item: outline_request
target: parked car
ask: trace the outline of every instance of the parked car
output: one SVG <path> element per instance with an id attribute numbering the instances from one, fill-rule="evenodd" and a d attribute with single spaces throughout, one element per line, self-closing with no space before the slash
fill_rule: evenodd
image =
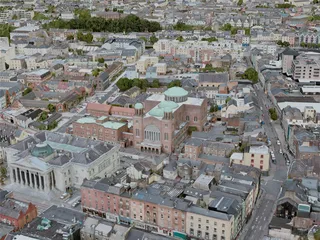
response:
<path id="1" fill-rule="evenodd" d="M 281 154 L 283 154 L 283 152 L 281 148 L 279 150 L 280 155 Z"/>
<path id="2" fill-rule="evenodd" d="M 69 197 L 69 193 L 65 193 L 67 192 L 63 193 L 60 197 L 60 199 L 67 199 L 65 198 Z"/>
<path id="3" fill-rule="evenodd" d="M 280 141 L 281 140 L 277 139 L 277 145 L 280 145 Z"/>
<path id="4" fill-rule="evenodd" d="M 81 203 L 81 199 L 80 199 L 76 201 L 72 204 L 72 207 L 76 207 L 77 206 Z"/>

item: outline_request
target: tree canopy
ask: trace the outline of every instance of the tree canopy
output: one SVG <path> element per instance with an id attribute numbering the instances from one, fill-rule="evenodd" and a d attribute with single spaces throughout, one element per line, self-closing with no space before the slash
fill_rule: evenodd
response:
<path id="1" fill-rule="evenodd" d="M 278 42 L 277 40 L 277 45 L 281 46 L 282 47 L 289 47 L 290 45 L 290 43 L 286 41 L 283 41 L 283 43 L 280 39 Z"/>
<path id="2" fill-rule="evenodd" d="M 93 39 L 93 35 L 90 33 L 85 34 L 79 31 L 77 34 L 77 39 L 80 41 L 84 41 L 88 43 L 91 43 Z"/>
<path id="3" fill-rule="evenodd" d="M 274 119 L 274 121 L 278 119 L 278 116 L 276 110 L 274 108 L 270 108 L 269 111 L 270 116 L 273 121 Z"/>
<path id="4" fill-rule="evenodd" d="M 84 31 L 99 32 L 155 32 L 162 29 L 159 23 L 146 20 L 134 15 L 129 15 L 124 18 L 111 20 L 111 19 L 106 20 L 102 18 L 98 17 L 91 17 L 83 16 L 78 19 L 64 20 L 59 19 L 55 20 L 43 25 L 44 28 L 48 29 L 48 28 L 71 29 L 80 29 Z"/>
<path id="5" fill-rule="evenodd" d="M 217 41 L 219 40 L 215 37 L 210 37 L 208 38 L 202 38 L 201 41 L 206 41 L 210 43 L 216 41 Z"/>
<path id="6" fill-rule="evenodd" d="M 254 84 L 257 83 L 259 78 L 258 77 L 258 72 L 253 68 L 248 68 L 244 73 L 242 76 L 242 79 L 246 79 L 251 80 Z"/>
<path id="7" fill-rule="evenodd" d="M 175 80 L 171 82 L 170 82 L 167 87 L 169 88 L 174 87 L 181 87 L 182 85 L 180 80 Z"/>
<path id="8" fill-rule="evenodd" d="M 185 24 L 185 23 L 179 21 L 176 25 L 173 26 L 174 31 L 175 30 L 182 31 L 189 31 L 194 29 L 194 26 Z"/>

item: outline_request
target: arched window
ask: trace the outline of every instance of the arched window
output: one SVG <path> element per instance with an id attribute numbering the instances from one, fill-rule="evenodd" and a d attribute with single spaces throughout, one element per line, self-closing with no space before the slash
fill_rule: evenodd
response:
<path id="1" fill-rule="evenodd" d="M 196 116 L 195 118 L 194 116 L 194 122 L 197 122 L 198 121 Z"/>
<path id="2" fill-rule="evenodd" d="M 189 116 L 186 116 L 186 121 L 189 121 Z"/>

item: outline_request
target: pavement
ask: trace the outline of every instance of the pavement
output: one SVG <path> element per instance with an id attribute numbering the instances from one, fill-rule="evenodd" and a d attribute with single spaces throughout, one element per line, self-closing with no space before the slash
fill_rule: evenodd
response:
<path id="1" fill-rule="evenodd" d="M 244 240 L 256 240 L 263 239 L 264 236 L 268 235 L 268 225 L 272 218 L 276 206 L 276 202 L 280 192 L 283 181 L 287 179 L 287 168 L 283 154 L 279 154 L 279 149 L 286 145 L 283 131 L 278 121 L 270 121 L 268 107 L 272 106 L 270 100 L 268 100 L 264 92 L 260 87 L 256 85 L 255 88 L 258 97 L 259 105 L 262 107 L 264 126 L 266 133 L 272 144 L 276 159 L 276 165 L 270 161 L 270 167 L 269 176 L 263 176 L 261 180 L 261 193 L 260 197 L 257 201 L 250 219 L 239 235 L 239 239 Z M 280 139 L 281 145 L 277 145 L 277 139 Z"/>
<path id="2" fill-rule="evenodd" d="M 39 214 L 40 214 L 53 205 L 61 206 L 72 209 L 76 210 L 81 211 L 81 207 L 78 205 L 76 208 L 72 207 L 72 204 L 80 198 L 80 190 L 75 190 L 70 198 L 64 199 L 60 199 L 61 192 L 57 191 L 53 191 L 47 192 L 39 191 L 32 189 L 32 190 L 28 187 L 24 187 L 17 184 L 10 184 L 10 183 L 2 187 L 2 188 L 8 191 L 13 193 L 13 197 L 14 199 L 26 202 L 32 202 L 37 208 Z"/>

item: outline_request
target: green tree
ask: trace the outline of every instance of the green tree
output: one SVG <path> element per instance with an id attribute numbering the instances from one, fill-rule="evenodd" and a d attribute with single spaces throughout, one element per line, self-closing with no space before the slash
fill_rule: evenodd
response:
<path id="1" fill-rule="evenodd" d="M 140 37 L 140 39 L 144 41 L 146 44 L 147 42 L 147 41 L 146 37 L 142 37 L 144 36 Z"/>
<path id="2" fill-rule="evenodd" d="M 0 24 L 0 37 L 8 37 L 10 40 L 10 32 L 14 30 L 16 28 L 11 25 L 7 24 Z"/>
<path id="3" fill-rule="evenodd" d="M 320 240 L 320 230 L 318 229 L 314 234 L 314 239 L 316 240 Z"/>
<path id="4" fill-rule="evenodd" d="M 194 26 L 185 24 L 185 23 L 179 21 L 176 25 L 173 26 L 173 29 L 179 31 L 189 31 L 194 29 Z"/>
<path id="5" fill-rule="evenodd" d="M 47 108 L 50 112 L 51 113 L 55 112 L 56 110 L 56 109 L 55 105 L 54 105 L 50 103 L 51 104 L 48 104 Z"/>
<path id="6" fill-rule="evenodd" d="M 182 85 L 180 80 L 175 80 L 171 82 L 170 82 L 167 87 L 169 88 L 176 87 L 181 87 Z"/>
<path id="7" fill-rule="evenodd" d="M 97 77 L 99 76 L 100 71 L 103 71 L 101 69 L 97 68 L 95 69 L 93 69 L 92 72 L 92 76 Z"/>
<path id="8" fill-rule="evenodd" d="M 17 15 L 13 15 L 12 18 L 12 20 L 17 20 L 18 18 L 18 16 Z"/>
<path id="9" fill-rule="evenodd" d="M 210 112 L 217 112 L 219 110 L 218 105 L 214 104 L 212 104 L 210 108 Z"/>
<path id="10" fill-rule="evenodd" d="M 152 44 L 156 43 L 159 39 L 153 34 L 150 38 L 150 43 Z"/>
<path id="11" fill-rule="evenodd" d="M 233 26 L 229 23 L 227 23 L 223 25 L 220 29 L 220 30 L 227 31 L 231 31 L 232 27 Z"/>
<path id="12" fill-rule="evenodd" d="M 46 112 L 42 112 L 40 115 L 39 119 L 37 120 L 42 121 L 43 121 L 47 119 L 48 117 L 48 113 Z"/>
<path id="13" fill-rule="evenodd" d="M 93 39 L 93 35 L 91 33 L 83 34 L 80 30 L 77 34 L 77 39 L 80 41 L 84 41 L 88 43 L 91 43 Z"/>
<path id="14" fill-rule="evenodd" d="M 151 86 L 153 87 L 151 88 L 159 88 L 160 87 L 160 83 L 159 79 L 154 79 Z"/>
<path id="15" fill-rule="evenodd" d="M 189 126 L 188 130 L 187 131 L 188 135 L 191 135 L 193 131 L 197 131 L 197 127 L 193 126 Z"/>
<path id="16" fill-rule="evenodd" d="M 106 20 L 100 17 L 92 17 L 85 13 L 85 17 L 82 16 L 77 19 L 67 20 L 57 19 L 43 25 L 43 28 L 47 29 L 51 28 L 68 29 L 76 29 L 84 31 L 95 32 L 155 32 L 161 29 L 160 23 L 156 22 L 149 21 L 144 19 L 141 19 L 137 16 L 133 15 L 129 15 L 123 18 L 119 19 L 110 19 Z"/>
<path id="17" fill-rule="evenodd" d="M 28 87 L 22 92 L 22 96 L 24 96 L 31 92 L 32 92 L 32 88 Z"/>
<path id="18" fill-rule="evenodd" d="M 0 172 L 1 184 L 4 184 L 4 180 L 6 179 L 7 175 L 7 169 L 6 168 L 2 166 L 0 169 Z"/>
<path id="19" fill-rule="evenodd" d="M 227 105 L 227 103 L 232 99 L 231 97 L 227 97 L 225 101 Z"/>
<path id="20" fill-rule="evenodd" d="M 126 78 L 121 78 L 121 80 L 120 78 L 116 84 L 120 91 L 125 91 L 131 88 L 132 88 L 133 84 L 133 80 Z"/>
<path id="21" fill-rule="evenodd" d="M 83 20 L 90 19 L 91 17 L 90 11 L 91 10 L 82 8 L 78 8 L 74 10 L 74 14 L 80 19 Z"/>
<path id="22" fill-rule="evenodd" d="M 289 3 L 284 3 L 282 4 L 276 4 L 276 8 L 291 8 L 295 7 L 295 6 Z"/>
<path id="23" fill-rule="evenodd" d="M 181 42 L 185 41 L 183 40 L 185 39 L 181 36 L 179 36 L 175 39 Z"/>
<path id="24" fill-rule="evenodd" d="M 243 4 L 243 0 L 238 0 L 238 1 L 237 5 L 240 6 L 244 5 Z"/>
<path id="25" fill-rule="evenodd" d="M 219 40 L 215 37 L 210 37 L 208 38 L 202 38 L 201 41 L 206 41 L 210 43 L 213 42 L 217 41 Z"/>
<path id="26" fill-rule="evenodd" d="M 55 13 L 56 9 L 56 7 L 50 4 L 45 12 L 50 13 Z"/>
<path id="27" fill-rule="evenodd" d="M 43 14 L 38 12 L 34 12 L 34 15 L 32 19 L 36 21 L 45 20 L 49 19 Z"/>
<path id="28" fill-rule="evenodd" d="M 74 36 L 72 35 L 68 35 L 66 39 L 69 40 L 74 40 Z"/>
<path id="29" fill-rule="evenodd" d="M 100 63 L 104 63 L 105 62 L 104 58 L 99 58 L 96 60 Z"/>
<path id="30" fill-rule="evenodd" d="M 276 119 L 277 121 L 278 117 L 276 110 L 274 108 L 270 108 L 269 110 L 270 118 L 275 121 Z"/>
<path id="31" fill-rule="evenodd" d="M 248 68 L 244 73 L 243 75 L 242 73 L 242 79 L 247 79 L 253 82 L 254 84 L 257 83 L 259 78 L 258 77 L 258 72 L 253 68 Z"/>

